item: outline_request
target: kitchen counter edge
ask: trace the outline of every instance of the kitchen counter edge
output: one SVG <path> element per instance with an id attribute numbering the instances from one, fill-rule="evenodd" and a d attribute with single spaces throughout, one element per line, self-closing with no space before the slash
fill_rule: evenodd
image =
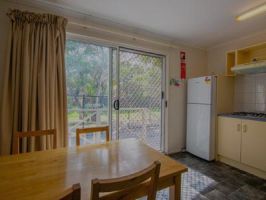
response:
<path id="1" fill-rule="evenodd" d="M 247 116 L 235 115 L 228 113 L 220 113 L 222 114 L 218 114 L 218 117 L 221 117 L 219 116 L 223 117 L 235 118 L 239 119 L 252 120 L 257 121 L 266 122 L 266 118 L 260 118 Z"/>

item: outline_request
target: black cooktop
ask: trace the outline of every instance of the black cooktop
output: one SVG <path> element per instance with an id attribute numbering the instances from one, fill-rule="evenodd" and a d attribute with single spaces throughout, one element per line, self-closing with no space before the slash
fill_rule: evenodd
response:
<path id="1" fill-rule="evenodd" d="M 266 113 L 262 113 L 248 112 L 235 112 L 231 113 L 221 113 L 217 115 L 220 116 L 230 117 L 234 118 L 247 119 L 253 120 L 266 122 Z"/>
<path id="2" fill-rule="evenodd" d="M 259 118 L 266 118 L 266 113 L 262 113 L 248 112 L 235 112 L 230 114 L 233 114 L 231 115 L 240 116 L 252 117 Z"/>

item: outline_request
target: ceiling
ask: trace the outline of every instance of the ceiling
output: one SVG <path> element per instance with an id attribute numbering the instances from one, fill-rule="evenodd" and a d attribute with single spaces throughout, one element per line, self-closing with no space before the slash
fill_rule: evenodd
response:
<path id="1" fill-rule="evenodd" d="M 266 14 L 252 18 L 248 20 L 240 22 L 235 21 L 235 17 L 244 11 L 265 2 L 265 0 L 74 0 L 41 0 L 63 7 L 72 9 L 102 20 L 106 22 L 112 24 L 116 23 L 121 26 L 135 30 L 152 33 L 155 35 L 163 37 L 176 43 L 181 43 L 195 46 L 203 48 L 207 48 L 241 37 L 262 31 L 266 29 Z"/>

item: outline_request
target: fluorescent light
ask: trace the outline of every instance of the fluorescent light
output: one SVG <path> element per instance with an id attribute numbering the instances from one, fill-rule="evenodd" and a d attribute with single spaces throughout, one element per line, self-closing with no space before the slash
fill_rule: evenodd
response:
<path id="1" fill-rule="evenodd" d="M 237 22 L 238 21 L 246 20 L 247 19 L 255 16 L 266 12 L 266 4 L 263 4 L 255 8 L 249 10 L 245 12 L 237 17 L 236 18 Z"/>

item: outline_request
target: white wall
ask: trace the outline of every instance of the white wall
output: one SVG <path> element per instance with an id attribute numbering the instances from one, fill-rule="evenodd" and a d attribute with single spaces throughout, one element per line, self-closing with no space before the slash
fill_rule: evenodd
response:
<path id="1" fill-rule="evenodd" d="M 166 110 L 166 152 L 171 153 L 180 151 L 185 146 L 186 100 L 186 89 L 185 84 L 178 88 L 168 84 L 170 78 L 179 78 L 179 50 L 185 50 L 187 54 L 187 70 L 188 77 L 194 77 L 208 74 L 207 73 L 207 55 L 206 51 L 200 49 L 179 45 L 181 46 L 173 46 L 170 42 L 152 37 L 148 37 L 141 34 L 136 34 L 119 30 L 112 27 L 108 27 L 95 23 L 95 21 L 91 21 L 89 17 L 69 10 L 46 6 L 35 3 L 28 4 L 29 1 L 14 1 L 16 0 L 7 2 L 1 1 L 0 6 L 0 73 L 3 68 L 3 64 L 5 56 L 4 52 L 6 48 L 6 43 L 8 36 L 8 27 L 9 21 L 6 15 L 8 8 L 20 8 L 18 9 L 39 12 L 47 12 L 64 16 L 69 19 L 69 23 L 67 30 L 69 33 L 81 35 L 81 37 L 87 37 L 89 40 L 117 46 L 120 45 L 162 54 L 166 56 L 166 60 L 167 82 L 166 86 L 167 92 L 168 107 Z"/>

